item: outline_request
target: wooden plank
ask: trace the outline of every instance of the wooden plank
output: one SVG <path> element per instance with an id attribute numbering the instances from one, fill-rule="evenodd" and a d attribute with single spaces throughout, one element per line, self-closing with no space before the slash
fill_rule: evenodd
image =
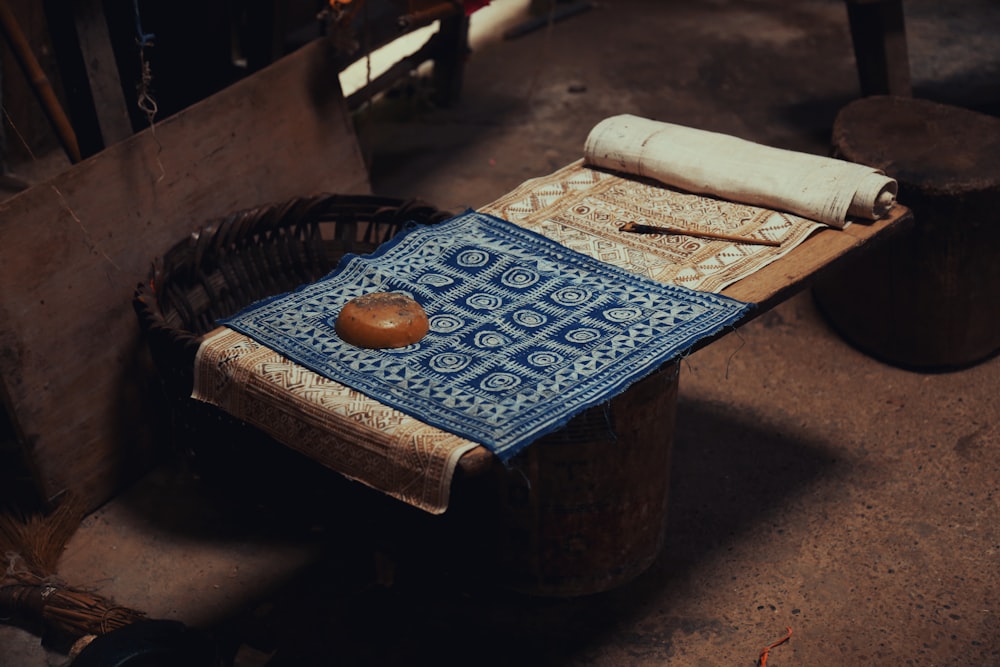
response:
<path id="1" fill-rule="evenodd" d="M 104 16 L 103 3 L 99 0 L 78 0 L 74 5 L 74 15 L 79 44 L 93 99 L 96 114 L 104 146 L 110 146 L 131 136 L 132 128 L 118 70 L 118 65 L 113 52 L 108 26 Z"/>
<path id="2" fill-rule="evenodd" d="M 754 314 L 759 315 L 808 286 L 819 272 L 826 269 L 846 255 L 854 252 L 875 239 L 884 239 L 908 224 L 913 217 L 907 208 L 897 205 L 886 218 L 870 223 L 854 223 L 841 230 L 827 228 L 815 233 L 787 255 L 723 290 L 723 294 L 740 300 L 758 304 Z"/>
<path id="3" fill-rule="evenodd" d="M 0 369 L 2 393 L 20 440 L 39 471 L 41 488 L 48 498 L 69 489 L 94 508 L 145 468 L 154 450 L 152 427 L 158 414 L 155 375 L 151 372 L 131 304 L 133 287 L 147 275 L 152 259 L 209 219 L 244 207 L 325 191 L 369 193 L 367 173 L 351 127 L 328 43 L 319 39 L 250 77 L 69 169 L 59 176 L 0 204 Z"/>

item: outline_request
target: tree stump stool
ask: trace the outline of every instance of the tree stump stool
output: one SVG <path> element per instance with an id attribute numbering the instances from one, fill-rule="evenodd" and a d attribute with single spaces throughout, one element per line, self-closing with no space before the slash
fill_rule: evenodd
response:
<path id="1" fill-rule="evenodd" d="M 874 357 L 897 366 L 924 371 L 952 370 L 976 364 L 1000 350 L 1000 260 L 995 256 L 1000 246 L 1000 119 L 951 106 L 905 97 L 878 96 L 856 100 L 841 110 L 835 121 L 832 142 L 835 156 L 881 169 L 899 181 L 899 200 L 913 210 L 914 226 L 892 242 L 875 248 L 817 282 L 813 289 L 817 304 L 833 327 L 849 342 Z"/>

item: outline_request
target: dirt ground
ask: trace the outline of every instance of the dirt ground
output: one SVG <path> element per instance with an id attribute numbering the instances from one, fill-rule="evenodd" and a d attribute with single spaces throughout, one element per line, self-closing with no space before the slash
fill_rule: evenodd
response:
<path id="1" fill-rule="evenodd" d="M 529 598 L 497 588 L 481 565 L 430 543 L 452 525 L 408 512 L 292 461 L 282 473 L 225 482 L 168 465 L 86 519 L 62 558 L 60 576 L 158 618 L 173 618 L 241 642 L 238 665 L 717 665 L 750 667 L 764 646 L 792 631 L 792 639 L 771 651 L 767 665 L 1000 665 L 1000 358 L 991 358 L 959 372 L 919 373 L 880 363 L 844 342 L 821 317 L 808 291 L 682 361 L 665 546 L 653 566 L 639 578 L 609 593 L 570 599 Z M 502 40 L 498 31 L 527 17 L 517 11 L 474 39 L 459 105 L 435 109 L 418 83 L 358 115 L 359 137 L 377 194 L 418 196 L 453 212 L 487 203 L 529 179 L 579 159 L 588 130 L 606 116 L 629 113 L 726 133 L 788 149 L 826 154 L 837 110 L 860 95 L 844 5 L 841 1 L 616 0 L 517 39 Z M 904 1 L 915 95 L 1000 115 L 1000 6 L 989 0 Z M 0 625 L 0 666 L 29 667 L 64 664 L 65 656 L 32 634 Z"/>

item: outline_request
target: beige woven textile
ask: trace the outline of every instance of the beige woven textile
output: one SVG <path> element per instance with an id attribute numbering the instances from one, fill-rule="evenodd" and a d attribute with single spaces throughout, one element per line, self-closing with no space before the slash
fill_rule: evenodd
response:
<path id="1" fill-rule="evenodd" d="M 627 177 L 588 167 L 581 160 L 549 175 L 526 182 L 507 195 L 480 210 L 524 226 L 580 252 L 654 279 L 699 290 L 716 292 L 786 254 L 822 224 L 789 214 L 677 191 L 648 180 Z M 261 429 L 288 446 L 349 477 L 432 514 L 446 511 L 452 478 L 459 458 L 476 444 L 423 423 L 358 392 L 288 361 L 277 353 L 232 330 L 221 328 L 206 337 L 196 357 L 194 398 L 212 404 Z M 780 248 L 702 239 L 691 236 L 632 234 L 617 231 L 625 221 L 654 225 L 665 224 L 783 241 Z"/>
<path id="2" fill-rule="evenodd" d="M 702 291 L 716 292 L 787 254 L 822 224 L 796 216 L 748 205 L 677 191 L 645 179 L 631 178 L 588 167 L 581 160 L 547 176 L 529 180 L 507 195 L 479 210 L 519 224 L 579 252 L 649 278 Z M 647 225 L 676 227 L 782 241 L 779 247 L 705 239 L 683 235 L 651 235 L 620 232 L 618 227 L 629 221 Z"/>
<path id="3" fill-rule="evenodd" d="M 230 414 L 257 427 L 288 446 L 352 479 L 434 514 L 446 511 L 453 473 L 461 456 L 477 444 L 430 426 L 343 385 L 293 363 L 276 352 L 231 329 L 220 327 L 205 337 L 195 360 L 195 383 L 192 398 L 218 406 Z"/>

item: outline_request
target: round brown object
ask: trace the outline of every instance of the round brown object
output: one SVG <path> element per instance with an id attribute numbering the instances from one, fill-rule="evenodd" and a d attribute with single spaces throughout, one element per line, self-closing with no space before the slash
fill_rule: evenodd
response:
<path id="1" fill-rule="evenodd" d="M 338 316 L 335 325 L 336 332 L 343 341 L 359 347 L 376 349 L 405 347 L 422 339 L 429 332 L 429 322 L 426 314 L 420 304 L 404 294 L 381 292 L 359 296 L 345 304 Z"/>

